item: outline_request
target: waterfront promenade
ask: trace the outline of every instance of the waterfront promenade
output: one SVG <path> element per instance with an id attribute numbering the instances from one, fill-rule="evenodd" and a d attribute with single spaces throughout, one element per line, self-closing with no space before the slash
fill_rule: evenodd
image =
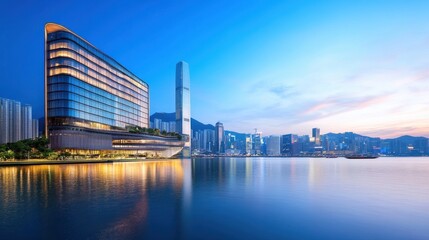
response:
<path id="1" fill-rule="evenodd" d="M 22 160 L 4 161 L 0 161 L 0 167 L 5 166 L 14 166 L 35 165 L 41 165 L 62 164 L 77 164 L 98 163 L 104 163 L 125 162 L 136 162 L 149 161 L 153 161 L 168 160 L 166 159 L 161 158 L 149 159 L 142 159 L 131 158 L 129 159 L 87 159 L 65 160 L 56 160 L 38 159 Z M 170 160 L 172 159 L 167 159 Z"/>

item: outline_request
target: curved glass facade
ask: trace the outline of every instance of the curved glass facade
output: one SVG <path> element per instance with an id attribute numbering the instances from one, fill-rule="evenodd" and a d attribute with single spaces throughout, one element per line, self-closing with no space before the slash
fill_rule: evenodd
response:
<path id="1" fill-rule="evenodd" d="M 46 55 L 45 70 L 46 80 L 46 114 L 48 132 L 54 126 L 72 126 L 103 130 L 124 130 L 129 126 L 149 127 L 149 94 L 148 85 L 118 63 L 69 30 L 56 24 L 47 24 L 45 29 L 46 33 Z"/>
<path id="2" fill-rule="evenodd" d="M 119 154 L 170 157 L 183 149 L 184 142 L 175 137 L 163 137 L 132 133 L 127 132 L 127 127 L 136 127 L 149 128 L 149 86 L 117 62 L 71 31 L 57 24 L 48 23 L 45 27 L 45 128 L 52 149 L 66 151 L 73 154 L 96 155 L 115 155 Z"/>

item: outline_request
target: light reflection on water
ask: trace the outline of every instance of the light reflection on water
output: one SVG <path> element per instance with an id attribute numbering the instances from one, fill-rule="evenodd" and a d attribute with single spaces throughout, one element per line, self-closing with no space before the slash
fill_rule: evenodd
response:
<path id="1" fill-rule="evenodd" d="M 410 239 L 429 239 L 429 158 L 381 158 L 374 160 L 279 158 L 216 158 L 210 159 L 175 160 L 104 164 L 53 165 L 10 167 L 0 167 L 0 235 L 7 238 L 48 239 L 104 239 L 108 238 L 135 239 L 147 238 L 204 239 L 230 239 L 234 238 L 263 239 Z"/>

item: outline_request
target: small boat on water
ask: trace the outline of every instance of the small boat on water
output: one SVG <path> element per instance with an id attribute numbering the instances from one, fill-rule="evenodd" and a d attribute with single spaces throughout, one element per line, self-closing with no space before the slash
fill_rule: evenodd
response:
<path id="1" fill-rule="evenodd" d="M 346 155 L 345 158 L 350 159 L 374 159 L 380 157 L 377 155 L 363 155 L 359 154 L 361 155 Z"/>
<path id="2" fill-rule="evenodd" d="M 338 156 L 334 155 L 326 155 L 325 158 L 338 158 Z"/>

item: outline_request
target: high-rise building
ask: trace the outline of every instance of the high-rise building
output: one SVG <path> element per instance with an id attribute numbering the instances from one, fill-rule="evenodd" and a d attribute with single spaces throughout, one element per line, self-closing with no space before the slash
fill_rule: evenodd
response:
<path id="1" fill-rule="evenodd" d="M 224 153 L 225 149 L 224 142 L 224 127 L 222 123 L 218 122 L 217 122 L 215 126 L 216 130 L 215 131 L 215 152 L 218 153 Z"/>
<path id="2" fill-rule="evenodd" d="M 272 136 L 274 135 L 267 137 L 266 148 L 266 154 L 269 156 L 279 156 L 280 154 L 280 137 L 278 136 Z"/>
<path id="3" fill-rule="evenodd" d="M 183 136 L 185 142 L 185 146 L 183 150 L 182 155 L 186 157 L 190 156 L 191 150 L 191 122 L 190 89 L 190 81 L 189 64 L 183 61 L 181 61 L 176 64 L 176 127 L 176 131 Z"/>
<path id="4" fill-rule="evenodd" d="M 11 135 L 10 131 L 11 127 L 11 119 L 10 121 L 11 112 L 10 108 L 11 108 L 10 100 L 0 98 L 0 144 L 8 143 L 10 141 Z"/>
<path id="5" fill-rule="evenodd" d="M 22 105 L 21 108 L 21 139 L 29 139 L 33 138 L 32 120 L 32 107 L 29 105 Z"/>
<path id="6" fill-rule="evenodd" d="M 252 144 L 253 154 L 259 155 L 261 154 L 262 140 L 262 133 L 257 131 L 257 129 L 255 129 L 255 133 L 252 136 Z"/>
<path id="7" fill-rule="evenodd" d="M 210 129 L 205 129 L 203 130 L 202 143 L 203 141 L 202 147 L 204 151 L 209 152 L 214 152 L 214 146 L 216 141 L 215 140 L 215 131 Z"/>
<path id="8" fill-rule="evenodd" d="M 308 135 L 298 136 L 297 147 L 297 152 L 301 154 L 302 153 L 306 153 L 310 151 L 311 151 L 310 144 L 310 137 Z"/>
<path id="9" fill-rule="evenodd" d="M 9 120 L 9 109 L 10 107 L 9 100 L 0 98 L 0 144 L 3 144 L 8 142 L 10 137 L 9 134 L 10 124 L 11 124 Z"/>
<path id="10" fill-rule="evenodd" d="M 286 134 L 281 136 L 281 154 L 287 156 L 291 156 L 298 155 L 299 153 L 298 148 L 299 148 L 297 143 L 298 141 L 298 136 L 294 134 Z"/>
<path id="11" fill-rule="evenodd" d="M 79 154 L 107 154 L 115 151 L 127 154 L 141 154 L 169 156 L 182 149 L 183 142 L 173 138 L 152 136 L 147 134 L 130 133 L 130 129 L 137 127 L 144 128 L 149 128 L 149 85 L 116 61 L 70 30 L 58 24 L 48 23 L 45 28 L 45 131 L 53 149 L 59 149 Z M 145 141 L 155 139 L 160 141 Z"/>
<path id="12" fill-rule="evenodd" d="M 245 153 L 248 155 L 252 154 L 252 150 L 253 152 L 252 148 L 253 144 L 252 143 L 252 139 L 251 135 L 246 135 L 245 140 Z"/>
<path id="13" fill-rule="evenodd" d="M 313 128 L 312 131 L 312 138 L 315 144 L 316 145 L 320 145 L 321 141 L 320 143 L 320 129 L 318 128 Z"/>
<path id="14" fill-rule="evenodd" d="M 39 136 L 39 120 L 37 119 L 32 119 L 32 138 L 38 138 Z"/>
<path id="15" fill-rule="evenodd" d="M 10 127 L 10 135 L 9 142 L 16 142 L 22 139 L 22 121 L 21 123 L 22 116 L 21 107 L 21 103 L 17 101 L 11 101 L 10 108 L 9 117 Z"/>
<path id="16" fill-rule="evenodd" d="M 160 119 L 155 118 L 154 120 L 154 124 L 153 128 L 157 129 L 161 129 L 162 127 L 162 120 Z"/>
<path id="17" fill-rule="evenodd" d="M 169 123 L 167 122 L 162 122 L 161 127 L 161 131 L 163 131 L 170 132 Z"/>
<path id="18" fill-rule="evenodd" d="M 0 98 L 0 144 L 5 143 L 10 143 L 15 142 L 26 139 L 30 139 L 34 137 L 33 135 L 32 108 L 30 105 L 23 105 L 18 101 Z"/>
<path id="19" fill-rule="evenodd" d="M 170 132 L 176 132 L 176 122 L 174 121 L 170 121 L 169 124 L 169 128 Z"/>

